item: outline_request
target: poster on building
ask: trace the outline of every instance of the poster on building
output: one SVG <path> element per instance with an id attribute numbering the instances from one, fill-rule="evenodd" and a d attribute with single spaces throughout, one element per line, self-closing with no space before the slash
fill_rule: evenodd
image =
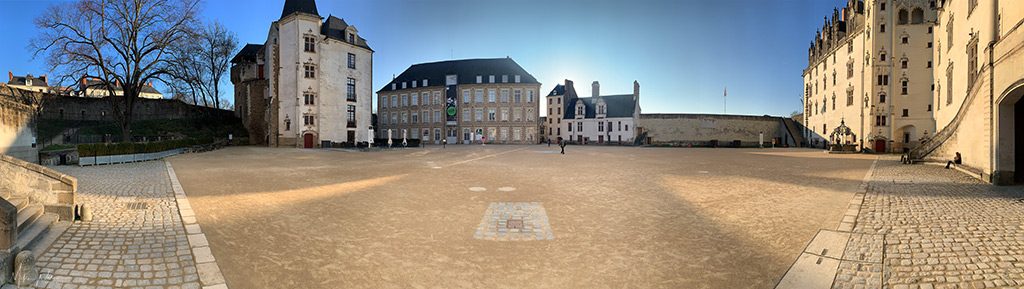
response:
<path id="1" fill-rule="evenodd" d="M 446 93 L 445 116 L 447 125 L 457 125 L 457 110 L 458 112 L 457 103 L 458 91 L 457 89 L 458 79 L 457 75 L 448 75 L 446 78 Z"/>

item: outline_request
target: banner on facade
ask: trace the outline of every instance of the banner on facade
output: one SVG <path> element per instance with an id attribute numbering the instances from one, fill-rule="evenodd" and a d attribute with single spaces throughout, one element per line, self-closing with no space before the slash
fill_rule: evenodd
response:
<path id="1" fill-rule="evenodd" d="M 457 75 L 448 75 L 446 78 L 446 95 L 445 114 L 446 124 L 452 126 L 457 125 L 457 114 L 458 110 L 457 106 L 458 100 L 458 91 L 457 89 L 458 79 Z"/>

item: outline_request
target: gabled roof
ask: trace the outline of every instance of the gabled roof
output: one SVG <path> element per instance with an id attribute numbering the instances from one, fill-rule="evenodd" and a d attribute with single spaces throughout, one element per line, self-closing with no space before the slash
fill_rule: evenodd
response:
<path id="1" fill-rule="evenodd" d="M 255 62 L 257 57 L 259 53 L 265 46 L 261 44 L 247 44 L 231 59 L 230 63 L 251 62 Z"/>
<path id="2" fill-rule="evenodd" d="M 281 18 L 288 16 L 295 13 L 304 13 L 319 16 L 316 5 L 315 0 L 286 0 L 284 6 L 282 13 Z"/>
<path id="3" fill-rule="evenodd" d="M 490 59 L 472 59 L 445 61 L 419 64 L 412 65 L 392 81 L 388 83 L 377 92 L 392 91 L 391 84 L 396 84 L 396 90 L 402 90 L 401 83 L 406 82 L 412 87 L 411 82 L 416 81 L 420 86 L 423 79 L 428 79 L 428 86 L 442 86 L 446 83 L 446 75 L 458 75 L 458 84 L 476 84 L 476 76 L 483 76 L 483 83 L 489 83 L 489 76 L 495 75 L 495 83 L 502 83 L 502 75 L 508 76 L 508 83 L 515 83 L 514 78 L 516 74 L 520 76 L 520 83 L 539 84 L 537 80 L 511 58 L 494 58 Z"/>
<path id="4" fill-rule="evenodd" d="M 329 38 L 352 44 L 361 47 L 368 49 L 372 51 L 367 42 L 364 38 L 357 36 L 355 37 L 354 42 L 349 42 L 346 36 L 346 31 L 349 26 L 343 19 L 336 17 L 332 15 L 327 18 L 321 28 L 321 34 Z"/>
<path id="5" fill-rule="evenodd" d="M 598 99 L 603 99 L 606 105 L 606 113 L 605 118 L 610 118 L 633 117 L 636 105 L 633 94 L 627 94 L 625 95 L 613 95 L 593 97 L 579 98 L 571 99 L 566 101 L 564 119 L 574 119 L 576 116 L 576 104 L 581 101 L 585 106 L 585 118 L 589 119 L 596 118 L 596 110 Z"/>
<path id="6" fill-rule="evenodd" d="M 83 82 L 83 89 L 86 88 L 97 89 L 102 90 L 107 89 L 103 85 L 104 82 L 102 80 L 94 79 L 90 79 Z M 143 93 L 162 94 L 151 85 L 144 85 L 141 92 Z M 121 86 L 114 87 L 114 91 L 123 91 Z"/>
<path id="7" fill-rule="evenodd" d="M 564 95 L 565 93 L 565 86 L 561 84 L 559 84 L 554 87 L 554 88 L 549 94 L 548 96 L 555 96 Z"/>
<path id="8" fill-rule="evenodd" d="M 7 84 L 10 85 L 25 86 L 28 79 L 32 79 L 32 85 L 30 86 L 37 87 L 49 87 L 45 76 L 38 77 L 34 77 L 30 75 L 26 76 L 11 76 L 11 78 Z"/>

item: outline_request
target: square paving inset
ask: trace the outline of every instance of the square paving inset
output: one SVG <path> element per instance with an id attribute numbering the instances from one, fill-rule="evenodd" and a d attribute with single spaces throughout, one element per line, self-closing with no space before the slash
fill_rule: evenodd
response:
<path id="1" fill-rule="evenodd" d="M 554 236 L 549 224 L 545 209 L 539 202 L 496 202 L 490 204 L 483 217 L 474 235 L 475 239 L 507 241 L 553 240 Z"/>

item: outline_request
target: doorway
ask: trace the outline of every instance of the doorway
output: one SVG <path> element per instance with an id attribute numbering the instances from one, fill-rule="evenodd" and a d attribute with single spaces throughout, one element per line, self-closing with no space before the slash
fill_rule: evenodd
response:
<path id="1" fill-rule="evenodd" d="M 1014 182 L 1018 184 L 1024 183 L 1024 101 L 1018 100 L 1014 105 L 1014 124 L 1013 128 L 1014 152 Z"/>
<path id="2" fill-rule="evenodd" d="M 314 137 L 312 133 L 308 133 L 304 135 L 304 148 L 313 148 L 314 144 Z"/>
<path id="3" fill-rule="evenodd" d="M 874 141 L 874 149 L 876 153 L 882 153 L 886 152 L 886 140 L 882 139 L 879 139 Z"/>

